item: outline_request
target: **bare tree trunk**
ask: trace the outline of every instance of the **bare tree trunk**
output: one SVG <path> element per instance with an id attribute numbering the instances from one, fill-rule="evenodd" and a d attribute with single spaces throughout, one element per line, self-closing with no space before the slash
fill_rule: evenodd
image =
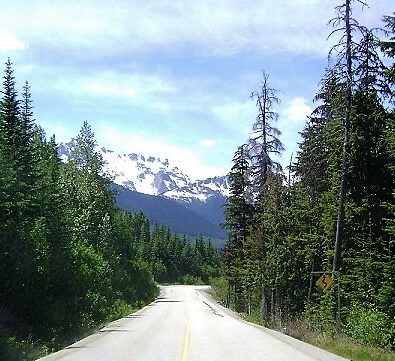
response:
<path id="1" fill-rule="evenodd" d="M 230 306 L 231 289 L 231 285 L 229 282 L 228 286 L 228 290 L 226 298 L 226 302 L 225 307 L 229 308 Z"/>
<path id="2" fill-rule="evenodd" d="M 352 64 L 351 43 L 352 41 L 350 19 L 350 4 L 351 0 L 346 0 L 345 22 L 346 38 L 346 74 L 347 78 L 346 85 L 346 91 L 344 125 L 343 151 L 342 160 L 342 173 L 340 189 L 338 214 L 336 231 L 335 252 L 333 263 L 333 270 L 338 271 L 340 267 L 340 263 L 341 249 L 343 240 L 344 222 L 344 209 L 346 186 L 347 182 L 348 164 L 349 142 L 350 119 L 351 109 L 352 85 Z"/>
<path id="3" fill-rule="evenodd" d="M 265 185 L 267 178 L 268 167 L 267 160 L 267 141 L 266 120 L 266 109 L 267 95 L 266 82 L 266 78 L 265 81 L 265 85 L 262 89 L 263 99 L 263 106 L 259 97 L 258 96 L 258 101 L 262 118 L 262 132 L 263 146 L 262 150 L 264 154 L 264 158 L 265 160 L 262 171 L 262 186 Z"/>
<path id="4" fill-rule="evenodd" d="M 274 290 L 272 287 L 271 292 L 271 301 L 270 310 L 272 322 L 275 323 L 275 303 Z"/>
<path id="5" fill-rule="evenodd" d="M 288 192 L 290 191 L 291 187 L 291 175 L 292 163 L 293 153 L 291 153 L 290 164 L 289 163 L 288 174 Z"/>
<path id="6" fill-rule="evenodd" d="M 275 290 L 275 308 L 276 326 L 278 330 L 282 331 L 282 321 L 281 306 L 279 292 L 277 288 Z"/>
<path id="7" fill-rule="evenodd" d="M 249 288 L 248 291 L 248 315 L 251 315 L 251 293 Z"/>
<path id="8" fill-rule="evenodd" d="M 310 312 L 310 308 L 311 296 L 313 286 L 314 274 L 313 275 L 314 269 L 314 259 L 313 257 L 311 268 L 311 272 L 309 288 L 308 297 L 308 312 Z"/>
<path id="9" fill-rule="evenodd" d="M 267 319 L 268 315 L 268 308 L 266 292 L 267 292 L 265 287 L 262 283 L 261 292 L 261 320 L 263 321 Z"/>

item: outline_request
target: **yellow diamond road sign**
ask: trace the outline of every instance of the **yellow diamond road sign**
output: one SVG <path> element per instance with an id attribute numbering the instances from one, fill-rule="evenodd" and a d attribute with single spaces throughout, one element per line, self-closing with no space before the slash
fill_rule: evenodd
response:
<path id="1" fill-rule="evenodd" d="M 325 292 L 333 285 L 333 281 L 328 275 L 324 274 L 317 280 L 316 284 L 319 288 L 321 290 Z"/>

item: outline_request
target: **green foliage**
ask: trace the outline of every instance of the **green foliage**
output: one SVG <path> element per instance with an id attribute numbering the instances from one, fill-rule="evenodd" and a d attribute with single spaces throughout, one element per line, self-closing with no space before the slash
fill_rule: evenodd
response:
<path id="1" fill-rule="evenodd" d="M 394 111 L 392 105 L 393 65 L 386 69 L 379 56 L 378 47 L 380 43 L 389 58 L 393 58 L 393 17 L 385 17 L 390 41 L 378 42 L 371 31 L 352 20 L 351 29 L 360 32 L 360 37 L 346 39 L 347 26 L 338 29 L 345 37 L 323 79 L 321 88 L 315 98 L 320 102 L 307 121 L 295 163 L 290 165 L 287 181 L 282 172 L 272 167 L 267 152 L 261 153 L 260 173 L 250 160 L 241 168 L 240 156 L 235 158 L 233 171 L 230 175 L 238 189 L 230 195 L 226 211 L 229 236 L 222 258 L 222 264 L 227 284 L 220 283 L 215 288 L 224 304 L 263 324 L 279 328 L 304 317 L 317 332 L 327 338 L 343 331 L 359 342 L 371 345 L 394 348 L 395 293 L 394 202 L 395 177 L 394 170 Z M 314 285 L 322 271 L 334 276 L 335 286 L 326 294 L 319 293 Z M 265 130 L 272 119 L 262 110 L 258 119 L 262 136 L 260 150 L 265 149 Z M 349 16 L 348 9 L 352 2 L 348 0 L 337 8 L 340 17 L 334 22 L 339 25 Z M 243 229 L 243 207 L 249 202 L 251 206 L 250 222 Z M 331 271 L 340 265 L 340 275 Z M 257 103 L 264 101 L 264 90 Z M 249 184 L 260 184 L 258 191 Z M 275 97 L 270 91 L 265 95 Z"/>
<path id="2" fill-rule="evenodd" d="M 395 54 L 395 12 L 390 15 L 386 15 L 383 20 L 385 24 L 386 31 L 388 32 L 388 39 L 382 40 L 380 43 L 382 49 L 386 54 L 389 59 L 392 63 L 388 68 L 385 74 L 388 82 L 390 85 L 395 83 L 395 64 L 394 60 Z M 394 91 L 392 87 L 392 99 L 393 101 Z"/>
<path id="3" fill-rule="evenodd" d="M 375 309 L 368 305 L 357 304 L 353 304 L 350 311 L 347 316 L 346 323 L 346 333 L 354 339 L 366 345 L 373 346 L 377 345 L 383 347 L 387 347 L 391 345 L 395 336 L 395 327 L 393 323 L 386 314 Z"/>
<path id="4" fill-rule="evenodd" d="M 15 361 L 33 361 L 39 358 L 44 356 L 49 350 L 47 347 L 40 345 L 34 343 L 28 340 L 21 339 L 14 336 L 10 336 L 2 334 L 0 337 L 0 360 Z"/>
<path id="5" fill-rule="evenodd" d="M 152 301 L 158 294 L 158 288 L 155 281 L 203 284 L 219 274 L 219 257 L 211 242 L 200 237 L 192 244 L 184 238 L 172 233 L 165 226 L 154 226 L 151 230 L 147 217 L 141 213 L 133 214 L 117 209 L 109 180 L 103 174 L 103 161 L 96 150 L 96 142 L 91 127 L 85 121 L 78 136 L 72 159 L 68 164 L 61 163 L 57 156 L 57 145 L 54 137 L 47 141 L 44 131 L 34 124 L 30 88 L 27 82 L 23 89 L 22 100 L 18 100 L 11 62 L 7 61 L 0 107 L 0 283 L 0 313 L 7 315 L 9 321 L 0 320 L 0 330 L 5 333 L 0 339 L 0 359 L 15 360 L 37 358 L 46 349 L 56 349 L 106 322 L 122 316 Z"/>
<path id="6" fill-rule="evenodd" d="M 172 235 L 167 227 L 155 225 L 152 230 L 150 242 L 141 244 L 143 254 L 149 255 L 149 264 L 154 277 L 156 281 L 165 283 L 174 282 L 183 284 L 190 283 L 194 280 L 200 284 L 209 283 L 209 279 L 219 275 L 219 256 L 216 250 L 213 246 L 210 240 L 205 241 L 202 237 L 197 238 L 193 245 L 184 237 L 180 237 L 177 235 Z"/>
<path id="7" fill-rule="evenodd" d="M 197 237 L 202 234 L 206 237 L 212 237 L 218 240 L 218 244 L 222 246 L 226 237 L 226 232 L 218 225 L 223 222 L 223 205 L 226 201 L 225 196 L 215 196 L 211 197 L 205 202 L 196 200 L 188 204 L 188 208 L 174 200 L 163 197 L 159 197 L 152 195 L 144 194 L 123 188 L 115 187 L 118 190 L 117 195 L 117 203 L 120 207 L 133 213 L 143 211 L 152 225 L 159 221 L 171 228 L 173 232 L 180 234 L 186 234 L 190 237 Z"/>
<path id="8" fill-rule="evenodd" d="M 210 285 L 213 291 L 212 295 L 222 304 L 225 305 L 226 303 L 227 294 L 228 290 L 228 280 L 223 276 L 219 276 L 221 277 L 212 277 L 210 280 Z"/>
<path id="9" fill-rule="evenodd" d="M 203 279 L 187 274 L 189 275 L 182 276 L 180 280 L 180 283 L 186 285 L 202 285 L 206 284 L 201 280 Z"/>
<path id="10" fill-rule="evenodd" d="M 306 310 L 305 315 L 308 319 L 314 329 L 322 334 L 326 336 L 333 336 L 336 332 L 336 319 L 334 318 L 336 305 L 336 291 L 333 287 L 328 293 L 323 293 L 315 294 L 314 301 L 309 304 Z"/>
<path id="11" fill-rule="evenodd" d="M 393 361 L 395 358 L 395 353 L 390 350 L 376 347 L 362 345 L 350 338 L 343 335 L 332 337 L 327 337 L 320 335 L 310 335 L 302 339 L 328 351 L 348 359 L 355 361 Z"/>

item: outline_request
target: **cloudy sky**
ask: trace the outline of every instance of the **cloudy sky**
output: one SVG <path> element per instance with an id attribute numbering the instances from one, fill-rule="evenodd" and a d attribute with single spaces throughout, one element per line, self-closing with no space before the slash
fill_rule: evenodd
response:
<path id="1" fill-rule="evenodd" d="M 26 79 L 31 83 L 36 119 L 50 135 L 55 132 L 58 142 L 68 140 L 77 134 L 84 120 L 89 120 L 100 145 L 124 153 L 135 152 L 168 158 L 195 178 L 223 174 L 227 172 L 236 147 L 246 141 L 256 114 L 256 107 L 249 97 L 251 92 L 259 88 L 262 70 L 269 73 L 271 86 L 280 90 L 281 103 L 277 107 L 280 117 L 278 124 L 286 150 L 280 162 L 288 165 L 291 153 L 297 150 L 298 134 L 313 106 L 312 100 L 327 62 L 327 55 L 330 44 L 326 39 L 331 30 L 326 24 L 334 14 L 334 7 L 340 1 L 322 0 L 197 0 L 144 0 L 25 1 L 0 1 L 0 61 L 3 65 L 9 56 L 14 65 L 15 74 L 19 87 Z M 382 26 L 381 17 L 394 11 L 392 0 L 372 0 L 369 8 L 355 5 L 354 15 L 361 23 L 370 27 Z"/>

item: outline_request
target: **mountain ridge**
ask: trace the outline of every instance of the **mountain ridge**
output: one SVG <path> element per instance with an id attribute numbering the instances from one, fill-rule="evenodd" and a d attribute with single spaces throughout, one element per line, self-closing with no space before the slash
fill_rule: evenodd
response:
<path id="1" fill-rule="evenodd" d="M 200 211 L 204 208 L 196 209 L 188 208 L 176 201 L 172 199 L 159 196 L 143 194 L 124 188 L 119 188 L 116 196 L 116 200 L 119 207 L 132 212 L 137 212 L 141 211 L 146 214 L 151 224 L 164 224 L 170 228 L 173 233 L 186 234 L 193 237 L 203 236 L 218 239 L 224 239 L 227 233 L 216 222 L 216 217 L 213 222 Z"/>
<path id="2" fill-rule="evenodd" d="M 157 223 L 166 224 L 173 232 L 186 234 L 192 236 L 203 235 L 218 239 L 226 239 L 226 231 L 220 226 L 224 221 L 224 207 L 229 191 L 229 185 L 227 176 L 217 176 L 199 180 L 193 180 L 177 166 L 173 165 L 167 158 L 143 155 L 135 153 L 119 154 L 104 147 L 97 146 L 96 150 L 102 157 L 104 161 L 103 173 L 114 183 L 117 190 L 116 200 L 119 207 L 134 212 L 141 211 L 146 214 L 151 223 Z M 76 140 L 72 139 L 69 143 L 59 143 L 58 154 L 63 163 L 72 160 L 72 153 L 76 146 Z"/>
<path id="3" fill-rule="evenodd" d="M 132 191 L 136 191 L 140 193 L 152 195 L 159 195 L 185 202 L 190 202 L 194 200 L 205 201 L 212 196 L 219 195 L 227 197 L 229 192 L 229 185 L 227 176 L 220 176 L 210 177 L 205 179 L 192 181 L 190 177 L 177 166 L 173 166 L 166 157 L 165 159 L 159 157 L 142 155 L 137 153 L 119 154 L 111 150 L 98 146 L 97 150 L 103 158 L 104 162 L 104 172 L 109 175 L 113 182 Z M 72 152 L 76 145 L 76 140 L 72 139 L 69 143 L 60 143 L 58 149 L 58 154 L 61 159 L 66 162 L 70 160 L 72 156 Z"/>

